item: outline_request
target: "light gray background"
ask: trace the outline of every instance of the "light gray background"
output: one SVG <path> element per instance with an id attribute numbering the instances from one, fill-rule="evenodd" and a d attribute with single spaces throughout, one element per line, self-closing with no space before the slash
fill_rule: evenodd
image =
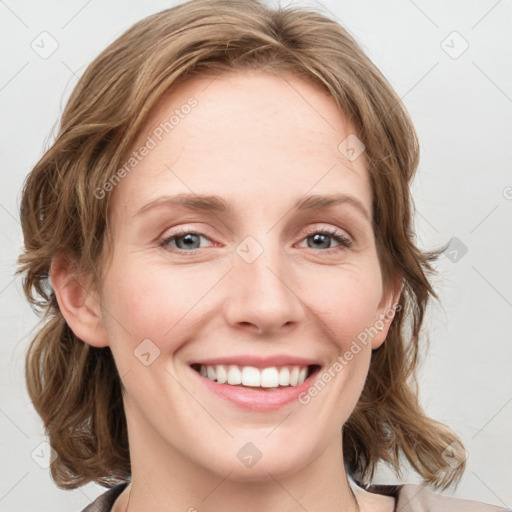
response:
<path id="1" fill-rule="evenodd" d="M 468 451 L 468 467 L 459 488 L 446 494 L 512 507 L 512 336 L 511 218 L 512 202 L 512 142 L 512 3 L 506 0 L 450 1 L 395 0 L 391 1 L 324 0 L 308 3 L 337 18 L 358 40 L 404 100 L 421 139 L 422 159 L 414 188 L 419 243 L 422 248 L 433 248 L 455 237 L 460 241 L 451 254 L 442 257 L 437 265 L 440 274 L 435 283 L 443 305 L 432 307 L 426 325 L 432 345 L 420 373 L 421 401 L 431 416 L 452 426 L 462 438 Z M 146 15 L 174 5 L 168 1 L 152 1 L 150 8 L 141 0 L 65 0 L 50 1 L 0 0 L 0 91 L 1 119 L 0 258 L 1 384 L 0 428 L 1 434 L 0 511 L 78 511 L 104 490 L 92 484 L 75 491 L 60 491 L 30 455 L 35 450 L 47 464 L 42 426 L 29 401 L 23 378 L 24 355 L 36 318 L 22 297 L 20 279 L 14 279 L 15 260 L 23 244 L 17 211 L 23 179 L 49 142 L 66 99 L 88 63 L 124 30 Z M 32 41 L 48 50 L 52 42 L 41 33 L 46 30 L 58 43 L 58 49 L 45 60 L 31 48 Z M 377 479 L 385 483 L 395 480 L 384 468 Z M 413 473 L 404 472 L 403 481 L 418 482 Z"/>

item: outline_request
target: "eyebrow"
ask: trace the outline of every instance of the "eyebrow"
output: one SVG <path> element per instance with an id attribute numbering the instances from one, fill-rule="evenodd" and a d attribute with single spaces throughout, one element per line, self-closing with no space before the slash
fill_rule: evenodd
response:
<path id="1" fill-rule="evenodd" d="M 138 210 L 136 216 L 156 207 L 164 205 L 169 206 L 177 205 L 191 210 L 200 211 L 208 211 L 222 213 L 232 214 L 234 209 L 232 204 L 221 197 L 216 195 L 203 195 L 183 193 L 172 196 L 162 196 L 150 202 Z M 341 193 L 337 193 L 326 195 L 314 195 L 302 196 L 298 198 L 290 210 L 299 211 L 315 211 L 341 204 L 349 204 L 356 208 L 370 223 L 371 221 L 371 216 L 360 200 L 353 196 Z"/>

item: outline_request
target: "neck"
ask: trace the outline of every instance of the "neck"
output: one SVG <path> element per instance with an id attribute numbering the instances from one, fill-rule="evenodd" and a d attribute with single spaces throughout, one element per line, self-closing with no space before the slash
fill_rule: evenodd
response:
<path id="1" fill-rule="evenodd" d="M 318 457 L 293 473 L 266 472 L 255 481 L 232 480 L 229 471 L 224 474 L 217 474 L 197 465 L 178 450 L 162 445 L 155 436 L 138 436 L 130 440 L 130 453 L 132 464 L 132 481 L 121 499 L 116 502 L 115 512 L 141 512 L 145 510 L 181 510 L 193 512 L 199 510 L 206 512 L 218 510 L 225 512 L 259 512 L 263 510 L 278 510 L 282 512 L 313 511 L 327 510 L 348 512 L 359 511 L 357 501 L 349 484 L 343 463 L 342 448 L 342 433 L 329 443 Z M 151 442 L 137 443 L 135 439 L 150 439 Z"/>

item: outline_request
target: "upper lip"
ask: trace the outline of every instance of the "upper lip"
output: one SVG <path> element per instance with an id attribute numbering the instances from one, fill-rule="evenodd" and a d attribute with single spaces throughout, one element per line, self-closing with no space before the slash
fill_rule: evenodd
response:
<path id="1" fill-rule="evenodd" d="M 284 355 L 265 356 L 249 355 L 229 356 L 192 360 L 188 363 L 190 366 L 194 364 L 211 365 L 227 365 L 250 366 L 258 368 L 265 368 L 277 366 L 303 366 L 320 365 L 319 361 L 312 359 L 288 355 Z"/>

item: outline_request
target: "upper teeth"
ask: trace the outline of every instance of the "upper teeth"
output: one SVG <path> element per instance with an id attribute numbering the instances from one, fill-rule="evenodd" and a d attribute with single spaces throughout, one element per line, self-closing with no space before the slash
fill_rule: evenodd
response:
<path id="1" fill-rule="evenodd" d="M 296 386 L 303 383 L 307 375 L 308 367 L 293 366 L 273 367 L 260 369 L 255 367 L 249 366 L 225 365 L 222 364 L 218 365 L 200 365 L 200 374 L 205 377 L 223 384 L 237 385 L 242 384 L 245 386 L 270 388 L 280 386 Z"/>

